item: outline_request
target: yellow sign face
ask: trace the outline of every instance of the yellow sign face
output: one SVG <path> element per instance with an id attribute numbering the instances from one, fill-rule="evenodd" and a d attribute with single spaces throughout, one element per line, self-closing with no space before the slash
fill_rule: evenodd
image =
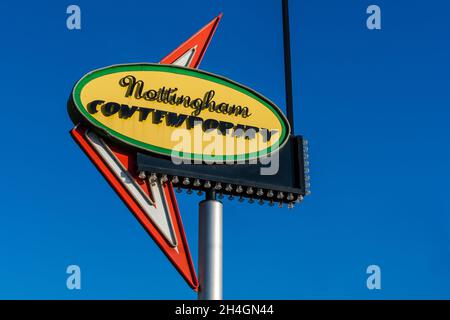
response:
<path id="1" fill-rule="evenodd" d="M 211 161 L 248 160 L 263 157 L 281 148 L 287 140 L 290 131 L 288 122 L 280 109 L 267 99 L 254 91 L 225 78 L 198 70 L 171 65 L 149 64 L 128 64 L 108 67 L 94 71 L 86 75 L 75 85 L 69 105 L 73 115 L 84 120 L 107 135 L 124 143 L 143 150 L 178 158 L 209 160 Z"/>

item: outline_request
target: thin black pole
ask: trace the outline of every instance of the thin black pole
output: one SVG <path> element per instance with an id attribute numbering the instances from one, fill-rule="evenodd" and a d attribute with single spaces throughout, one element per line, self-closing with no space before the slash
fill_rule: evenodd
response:
<path id="1" fill-rule="evenodd" d="M 290 34 L 289 11 L 288 0 L 282 0 L 283 22 L 284 54 L 285 76 L 286 105 L 286 111 L 288 120 L 290 124 L 292 135 L 294 132 L 294 126 L 293 103 L 292 83 L 291 62 Z"/>

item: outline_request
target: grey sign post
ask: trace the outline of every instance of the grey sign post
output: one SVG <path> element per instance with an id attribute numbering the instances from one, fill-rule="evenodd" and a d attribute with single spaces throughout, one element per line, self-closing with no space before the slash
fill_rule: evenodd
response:
<path id="1" fill-rule="evenodd" d="M 222 278 L 223 274 L 222 272 L 223 250 L 222 244 L 223 236 L 223 206 L 221 202 L 216 199 L 215 193 L 212 191 L 207 194 L 206 199 L 199 204 L 199 244 L 198 259 L 199 287 L 198 300 L 221 300 L 223 296 Z"/>

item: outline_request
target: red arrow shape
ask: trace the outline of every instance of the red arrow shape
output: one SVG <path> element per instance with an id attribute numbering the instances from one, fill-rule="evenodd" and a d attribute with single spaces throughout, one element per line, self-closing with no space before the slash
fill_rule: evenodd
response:
<path id="1" fill-rule="evenodd" d="M 164 253 L 193 289 L 197 291 L 198 283 L 191 257 L 176 199 L 171 185 L 167 183 L 163 185 L 164 194 L 171 218 L 176 239 L 178 240 L 176 248 L 171 245 L 137 202 L 135 198 L 131 195 L 122 182 L 113 171 L 110 166 L 100 154 L 93 148 L 92 144 L 86 136 L 86 129 L 80 126 L 78 126 L 71 130 L 71 135 L 85 153 L 109 183 L 123 201 L 154 240 Z M 135 163 L 135 154 L 130 153 L 119 146 L 108 142 L 108 146 L 116 157 L 128 172 L 132 174 L 135 180 L 146 194 L 151 197 L 148 180 L 141 180 L 136 176 Z"/>
<path id="2" fill-rule="evenodd" d="M 134 196 L 130 192 L 105 159 L 93 146 L 86 135 L 87 129 L 79 125 L 71 130 L 71 135 L 85 153 L 132 212 L 174 266 L 192 289 L 198 291 L 198 281 L 190 252 L 172 185 L 170 182 L 163 184 L 163 191 L 169 210 L 173 230 L 177 241 L 175 247 L 171 244 L 145 212 Z M 219 15 L 184 43 L 159 62 L 165 64 L 176 64 L 197 69 L 203 57 L 217 27 L 222 15 Z M 152 198 L 149 181 L 139 179 L 136 169 L 136 152 L 131 152 L 111 141 L 104 141 L 104 143 L 134 182 L 148 197 Z"/>
<path id="3" fill-rule="evenodd" d="M 185 54 L 194 49 L 194 53 L 192 57 L 186 67 L 197 68 L 202 60 L 204 55 L 221 19 L 222 13 L 205 26 L 189 39 L 176 49 L 160 61 L 160 63 L 165 64 L 173 64 L 181 57 Z"/>

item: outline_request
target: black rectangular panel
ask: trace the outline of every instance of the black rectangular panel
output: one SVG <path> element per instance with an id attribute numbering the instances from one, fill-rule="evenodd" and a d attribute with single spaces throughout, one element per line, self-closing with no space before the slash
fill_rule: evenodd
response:
<path id="1" fill-rule="evenodd" d="M 269 201 L 269 203 L 292 203 L 303 198 L 308 192 L 308 186 L 305 180 L 305 169 L 307 153 L 306 142 L 301 136 L 290 136 L 289 140 L 279 152 L 279 162 L 278 171 L 272 175 L 261 175 L 262 168 L 269 168 L 270 164 L 264 165 L 259 162 L 255 164 L 244 163 L 240 164 L 174 164 L 170 158 L 152 154 L 142 153 L 137 153 L 137 166 L 139 171 L 143 171 L 148 175 L 152 175 L 156 178 L 171 179 L 175 188 L 182 188 L 197 191 L 204 191 L 215 190 L 216 194 L 237 197 L 241 199 L 248 198 L 251 202 L 255 200 L 262 201 Z"/>

